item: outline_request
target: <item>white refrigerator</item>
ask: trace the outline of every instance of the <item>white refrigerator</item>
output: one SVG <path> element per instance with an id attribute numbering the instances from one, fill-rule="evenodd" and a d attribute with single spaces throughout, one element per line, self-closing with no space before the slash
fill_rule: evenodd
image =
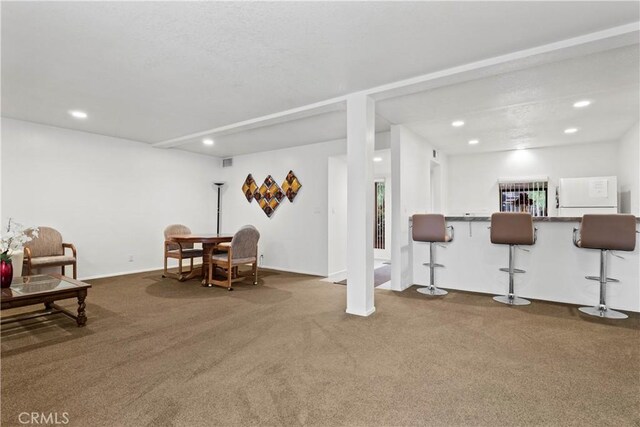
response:
<path id="1" fill-rule="evenodd" d="M 618 213 L 618 205 L 617 176 L 606 176 L 604 177 L 564 178 L 559 179 L 558 196 L 558 216 L 563 217 L 579 217 L 585 214 L 599 214 Z"/>

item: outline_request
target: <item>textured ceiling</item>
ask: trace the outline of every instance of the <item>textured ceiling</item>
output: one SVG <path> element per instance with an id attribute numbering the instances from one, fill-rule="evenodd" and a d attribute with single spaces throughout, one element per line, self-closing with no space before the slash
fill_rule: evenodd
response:
<path id="1" fill-rule="evenodd" d="M 637 2 L 179 2 L 2 2 L 2 110 L 3 116 L 152 143 L 288 109 L 386 83 L 639 20 Z M 327 125 L 325 117 L 302 120 L 307 124 L 291 133 L 287 126 L 268 128 L 264 139 L 256 131 L 223 137 L 217 149 L 228 139 L 225 155 L 264 150 L 307 142 L 309 135 L 330 136 L 337 133 L 340 118 Z M 70 108 L 88 111 L 89 119 L 76 122 L 66 113 Z"/>
<path id="2" fill-rule="evenodd" d="M 488 151 L 578 143 L 618 140 L 640 117 L 640 55 L 638 44 L 599 53 L 565 60 L 481 79 L 387 100 L 377 103 L 377 112 L 392 122 L 404 124 L 442 150 L 449 153 Z M 593 102 L 591 106 L 579 109 L 573 107 L 573 102 L 587 98 Z M 465 126 L 458 128 L 451 127 L 451 122 L 458 119 L 465 120 Z M 573 135 L 565 135 L 563 130 L 574 126 L 580 130 Z M 481 143 L 471 146 L 467 143 L 472 139 L 478 139 Z"/>

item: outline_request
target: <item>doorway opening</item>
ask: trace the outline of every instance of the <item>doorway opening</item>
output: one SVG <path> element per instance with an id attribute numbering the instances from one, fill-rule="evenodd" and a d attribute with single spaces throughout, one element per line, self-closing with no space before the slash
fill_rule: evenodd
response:
<path id="1" fill-rule="evenodd" d="M 385 219 L 385 180 L 376 180 L 374 183 L 374 249 L 385 249 L 386 241 L 385 230 L 386 226 Z"/>

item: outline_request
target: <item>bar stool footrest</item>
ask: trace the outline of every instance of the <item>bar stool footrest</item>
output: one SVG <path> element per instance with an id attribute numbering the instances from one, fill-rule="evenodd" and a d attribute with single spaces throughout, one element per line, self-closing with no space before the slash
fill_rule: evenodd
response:
<path id="1" fill-rule="evenodd" d="M 520 269 L 515 269 L 514 267 L 513 272 L 516 273 L 524 273 L 527 271 Z M 506 268 L 499 268 L 499 270 L 505 272 L 509 273 L 510 271 L 508 267 Z"/>
<path id="2" fill-rule="evenodd" d="M 531 303 L 528 300 L 514 296 L 506 295 L 504 296 L 497 296 L 493 297 L 494 301 L 509 305 L 513 305 L 517 306 L 524 305 L 528 305 Z"/>
<path id="3" fill-rule="evenodd" d="M 446 295 L 449 293 L 448 292 L 442 289 L 440 289 L 434 286 L 426 286 L 428 287 L 424 287 L 417 289 L 417 292 L 429 296 L 441 296 Z"/>
<path id="4" fill-rule="evenodd" d="M 594 307 L 580 307 L 579 310 L 581 312 L 593 316 L 602 318 L 617 319 L 625 319 L 629 317 L 624 313 L 606 308 L 606 306 L 596 306 Z"/>
<path id="5" fill-rule="evenodd" d="M 585 276 L 585 278 L 589 280 L 600 281 L 600 277 L 598 276 Z M 617 279 L 607 277 L 606 280 L 607 283 L 611 282 L 612 283 L 619 283 L 619 280 Z"/>
<path id="6" fill-rule="evenodd" d="M 442 264 L 434 263 L 435 264 L 427 263 L 423 263 L 423 265 L 431 268 L 432 267 L 446 267 Z"/>

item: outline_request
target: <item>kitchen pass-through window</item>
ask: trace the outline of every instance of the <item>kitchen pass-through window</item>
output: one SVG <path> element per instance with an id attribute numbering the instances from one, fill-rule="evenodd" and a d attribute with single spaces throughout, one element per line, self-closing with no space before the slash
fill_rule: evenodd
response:
<path id="1" fill-rule="evenodd" d="M 548 216 L 548 181 L 533 181 L 519 182 L 516 181 L 512 182 L 499 182 L 500 212 L 527 212 L 536 217 L 541 217 Z"/>

